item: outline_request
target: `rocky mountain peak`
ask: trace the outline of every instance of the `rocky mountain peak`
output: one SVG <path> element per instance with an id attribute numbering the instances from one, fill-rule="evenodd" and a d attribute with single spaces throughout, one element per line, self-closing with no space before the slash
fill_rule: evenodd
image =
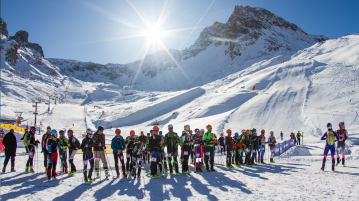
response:
<path id="1" fill-rule="evenodd" d="M 9 37 L 8 31 L 7 28 L 7 24 L 5 22 L 1 17 L 0 19 L 0 34 L 5 35 L 3 36 Z"/>

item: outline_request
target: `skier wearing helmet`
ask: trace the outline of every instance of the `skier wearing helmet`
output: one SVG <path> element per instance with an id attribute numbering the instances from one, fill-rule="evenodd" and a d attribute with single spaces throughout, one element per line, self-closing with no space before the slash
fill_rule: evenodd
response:
<path id="1" fill-rule="evenodd" d="M 120 159 L 122 167 L 122 171 L 123 177 L 124 178 L 128 177 L 125 171 L 125 165 L 123 153 L 126 147 L 126 145 L 125 141 L 121 135 L 121 130 L 119 129 L 117 129 L 115 130 L 116 136 L 112 139 L 111 144 L 111 149 L 112 147 L 114 157 L 116 174 L 118 179 L 120 175 L 118 164 L 118 159 Z"/>
<path id="2" fill-rule="evenodd" d="M 189 132 L 183 132 L 182 134 L 180 143 L 182 152 L 183 154 L 182 168 L 182 172 L 183 174 L 187 174 L 191 173 L 188 168 L 188 160 L 191 153 L 191 150 L 192 140 L 190 135 Z M 187 125 L 184 127 L 188 126 L 189 129 L 189 126 Z"/>
<path id="3" fill-rule="evenodd" d="M 194 150 L 195 154 L 195 158 L 196 164 L 195 162 L 196 172 L 202 172 L 202 152 L 203 154 L 201 145 L 202 143 L 202 138 L 200 134 L 200 130 L 198 129 L 196 129 L 196 134 L 193 138 Z"/>
<path id="4" fill-rule="evenodd" d="M 132 168 L 133 168 L 133 164 L 132 151 L 135 146 L 135 143 L 137 143 L 137 138 L 135 136 L 135 131 L 133 130 L 130 131 L 130 136 L 128 136 L 125 140 L 126 146 L 127 144 L 126 153 L 126 158 L 127 156 L 126 165 L 126 174 L 131 174 L 133 173 Z"/>
<path id="5" fill-rule="evenodd" d="M 260 147 L 259 145 L 260 153 L 259 151 L 260 155 L 260 163 L 262 164 L 266 164 L 264 163 L 265 147 L 265 143 L 266 145 L 265 138 L 265 131 L 266 130 L 262 129 L 261 134 L 259 138 Z"/>
<path id="6" fill-rule="evenodd" d="M 62 169 L 62 173 L 64 173 L 68 174 L 67 157 L 67 148 L 68 140 L 64 135 L 64 130 L 60 130 L 59 133 L 60 134 L 59 139 L 60 147 L 59 151 L 60 153 L 60 157 Z"/>
<path id="7" fill-rule="evenodd" d="M 154 135 L 149 139 L 149 144 L 151 151 L 151 178 L 161 177 L 158 175 L 157 174 L 157 167 L 158 163 L 161 159 L 161 145 L 163 144 L 164 140 L 163 138 L 158 135 L 159 131 L 158 125 L 153 127 L 153 131 Z"/>
<path id="8" fill-rule="evenodd" d="M 144 151 L 146 150 L 147 138 L 144 134 L 143 130 L 142 132 L 141 130 L 141 134 L 139 138 L 138 137 L 138 142 L 139 140 L 141 144 L 141 148 L 142 146 L 144 150 L 143 150 L 141 151 L 142 155 L 141 157 L 142 157 L 144 164 L 146 163 L 146 159 L 147 151 Z"/>
<path id="9" fill-rule="evenodd" d="M 245 161 L 244 164 L 250 165 L 250 156 L 251 152 L 250 147 L 250 130 L 246 130 L 245 134 L 242 137 L 241 142 L 244 146 L 245 157 Z"/>
<path id="10" fill-rule="evenodd" d="M 44 161 L 45 173 L 47 173 L 47 164 L 48 152 L 46 148 L 47 144 L 46 144 L 48 136 L 49 137 L 51 137 L 51 128 L 49 125 L 47 128 L 47 132 L 42 136 L 41 145 L 42 151 L 40 152 L 44 154 Z M 34 135 L 36 131 L 37 130 L 35 130 Z"/>
<path id="11" fill-rule="evenodd" d="M 80 147 L 80 143 L 78 139 L 74 136 L 73 135 L 73 130 L 71 128 L 67 131 L 69 139 L 68 137 L 69 156 L 69 162 L 71 166 L 71 170 L 69 174 L 69 176 L 72 176 L 77 172 L 76 167 L 73 162 L 75 156 L 77 151 Z"/>
<path id="12" fill-rule="evenodd" d="M 339 130 L 337 130 L 337 133 L 339 137 L 339 139 L 337 143 L 337 164 L 335 165 L 339 165 L 340 161 L 339 155 L 339 151 L 341 150 L 342 156 L 342 166 L 345 167 L 345 140 L 348 139 L 348 134 L 345 128 L 345 126 L 344 122 L 340 122 L 339 125 Z"/>
<path id="13" fill-rule="evenodd" d="M 173 125 L 169 123 L 168 128 L 169 132 L 165 135 L 164 146 L 168 147 L 167 148 L 167 154 L 168 162 L 170 173 L 169 175 L 173 175 L 173 166 L 174 164 L 176 175 L 179 175 L 179 168 L 177 159 L 178 155 L 178 145 L 180 141 L 178 137 L 178 134 L 173 131 Z M 173 158 L 173 165 L 172 163 L 172 157 Z"/>
<path id="14" fill-rule="evenodd" d="M 29 166 L 30 168 L 30 172 L 33 173 L 34 173 L 33 166 L 33 160 L 35 151 L 35 147 L 37 148 L 40 143 L 37 139 L 35 142 L 35 137 L 36 127 L 32 126 L 31 125 L 30 131 L 24 137 L 24 139 L 23 144 L 24 144 L 27 151 L 29 155 L 28 162 L 27 160 L 25 172 L 29 172 Z"/>
<path id="15" fill-rule="evenodd" d="M 232 154 L 233 146 L 232 148 L 233 144 L 233 138 L 231 136 L 232 131 L 229 129 L 225 132 L 227 132 L 227 135 L 225 141 L 226 146 L 227 150 L 226 165 L 227 168 L 233 168 L 232 163 Z"/>
<path id="16" fill-rule="evenodd" d="M 84 177 L 84 182 L 87 183 L 91 183 L 93 182 L 92 178 L 92 174 L 94 166 L 94 157 L 92 149 L 94 145 L 93 135 L 93 131 L 91 129 L 87 129 L 86 132 L 87 135 L 86 136 L 83 140 L 81 144 L 81 148 L 83 153 L 83 161 L 84 167 L 83 171 Z M 88 161 L 90 164 L 90 169 L 88 175 L 87 174 L 87 169 Z"/>
<path id="17" fill-rule="evenodd" d="M 240 158 L 242 155 L 243 145 L 244 144 L 240 143 L 241 137 L 237 137 L 235 141 L 234 142 L 233 146 L 233 150 L 235 161 L 236 167 L 241 167 L 241 163 L 240 159 L 242 158 Z M 239 136 L 239 134 L 237 133 L 235 133 L 235 136 Z"/>
<path id="18" fill-rule="evenodd" d="M 332 171 L 335 171 L 335 161 L 334 157 L 335 153 L 335 141 L 338 141 L 339 137 L 335 131 L 333 131 L 331 123 L 328 123 L 327 126 L 328 131 L 324 133 L 322 137 L 321 136 L 321 140 L 326 140 L 326 145 L 325 147 L 323 161 L 321 170 L 324 171 L 325 167 L 326 160 L 328 152 L 331 151 L 332 165 Z"/>
<path id="19" fill-rule="evenodd" d="M 103 168 L 105 171 L 105 176 L 108 177 L 108 167 L 105 155 L 105 151 L 106 147 L 105 142 L 105 136 L 103 132 L 105 127 L 99 126 L 97 132 L 95 132 L 93 137 L 95 145 L 94 144 L 95 163 L 95 168 L 96 176 L 98 177 L 100 176 L 99 169 L 100 168 L 99 165 L 100 159 L 102 163 L 103 164 Z"/>
<path id="20" fill-rule="evenodd" d="M 270 163 L 274 163 L 274 154 L 275 150 L 276 140 L 274 136 L 274 132 L 272 130 L 270 133 L 271 136 L 268 138 L 268 142 L 267 142 L 269 145 L 271 153 L 270 158 Z"/>
<path id="21" fill-rule="evenodd" d="M 209 163 L 209 158 L 211 158 L 210 163 L 211 167 L 211 171 L 215 171 L 214 168 L 214 159 L 213 161 L 214 153 L 214 136 L 212 132 L 212 126 L 210 125 L 208 125 L 206 126 L 207 132 L 204 134 L 203 139 L 205 147 L 205 154 L 204 158 L 206 167 L 206 170 L 209 171 L 209 166 L 208 161 Z"/>
<path id="22" fill-rule="evenodd" d="M 222 155 L 223 155 L 222 152 L 225 152 L 225 145 L 224 140 L 223 133 L 221 133 L 219 138 L 218 141 L 220 146 L 221 154 Z"/>
<path id="23" fill-rule="evenodd" d="M 51 137 L 47 137 L 47 141 L 46 146 L 47 144 L 48 158 L 48 163 L 47 172 L 48 180 L 50 180 L 51 176 L 52 176 L 55 181 L 56 179 L 57 174 L 56 171 L 56 167 L 57 163 L 58 155 L 57 151 L 60 146 L 59 141 L 57 137 L 57 132 L 56 130 L 52 130 L 50 131 Z"/>

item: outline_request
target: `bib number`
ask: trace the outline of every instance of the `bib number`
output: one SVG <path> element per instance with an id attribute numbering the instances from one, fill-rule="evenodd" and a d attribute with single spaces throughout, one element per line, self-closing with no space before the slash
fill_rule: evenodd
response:
<path id="1" fill-rule="evenodd" d="M 129 158 L 130 158 L 130 154 L 127 154 L 126 157 Z"/>
<path id="2" fill-rule="evenodd" d="M 95 157 L 95 161 L 100 161 L 100 157 Z"/>
<path id="3" fill-rule="evenodd" d="M 171 153 L 168 153 L 167 156 L 170 157 L 172 156 Z"/>
<path id="4" fill-rule="evenodd" d="M 142 162 L 143 161 L 142 157 L 139 157 L 139 162 Z"/>
<path id="5" fill-rule="evenodd" d="M 120 157 L 121 160 L 124 160 L 124 156 L 122 154 Z"/>
<path id="6" fill-rule="evenodd" d="M 83 164 L 86 165 L 87 165 L 88 161 L 87 160 L 83 160 Z"/>
<path id="7" fill-rule="evenodd" d="M 188 151 L 184 151 L 184 155 L 188 155 Z"/>
<path id="8" fill-rule="evenodd" d="M 209 156 L 210 156 L 210 152 L 206 152 L 206 155 Z"/>
<path id="9" fill-rule="evenodd" d="M 31 157 L 33 156 L 33 152 L 30 151 L 29 154 L 30 158 Z"/>
<path id="10" fill-rule="evenodd" d="M 198 153 L 196 153 L 196 157 L 199 158 L 200 156 L 200 154 Z"/>
<path id="11" fill-rule="evenodd" d="M 260 149 L 263 151 L 266 149 L 263 147 Z"/>
<path id="12" fill-rule="evenodd" d="M 156 157 L 152 157 L 151 160 L 152 162 L 156 162 L 157 160 L 157 158 Z"/>

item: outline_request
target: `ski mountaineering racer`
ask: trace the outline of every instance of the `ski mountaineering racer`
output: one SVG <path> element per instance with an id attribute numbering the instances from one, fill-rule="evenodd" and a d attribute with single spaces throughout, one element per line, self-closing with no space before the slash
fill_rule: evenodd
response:
<path id="1" fill-rule="evenodd" d="M 332 165 L 332 171 L 336 170 L 335 169 L 335 158 L 334 160 L 335 152 L 335 141 L 338 141 L 339 137 L 335 131 L 333 131 L 331 123 L 328 123 L 327 126 L 328 131 L 324 133 L 322 137 L 321 136 L 321 140 L 326 140 L 326 145 L 325 147 L 323 161 L 321 170 L 323 170 L 324 172 L 326 160 L 329 150 L 331 151 Z"/>

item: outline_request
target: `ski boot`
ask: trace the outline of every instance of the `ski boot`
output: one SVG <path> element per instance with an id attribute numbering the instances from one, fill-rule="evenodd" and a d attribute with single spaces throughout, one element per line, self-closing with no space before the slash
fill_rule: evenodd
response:
<path id="1" fill-rule="evenodd" d="M 169 176 L 173 176 L 173 173 L 171 172 L 170 171 Z"/>
<path id="2" fill-rule="evenodd" d="M 88 181 L 91 183 L 93 183 L 92 177 L 91 179 L 89 176 Z"/>
<path id="3" fill-rule="evenodd" d="M 151 175 L 150 178 L 153 179 L 157 178 L 156 175 Z"/>
<path id="4" fill-rule="evenodd" d="M 52 180 L 57 180 L 56 176 L 52 176 Z"/>
<path id="5" fill-rule="evenodd" d="M 125 173 L 123 173 L 123 178 L 127 178 L 127 174 Z"/>
<path id="6" fill-rule="evenodd" d="M 15 172 L 17 171 L 13 168 L 11 168 L 11 172 Z"/>
<path id="7" fill-rule="evenodd" d="M 84 179 L 84 183 L 87 184 L 91 183 L 86 179 Z"/>
<path id="8" fill-rule="evenodd" d="M 70 176 L 74 176 L 77 172 L 77 170 L 75 171 L 73 171 L 68 174 Z"/>
<path id="9" fill-rule="evenodd" d="M 345 167 L 345 159 L 343 157 L 342 162 L 342 166 Z"/>
<path id="10" fill-rule="evenodd" d="M 241 165 L 237 164 L 236 167 L 241 167 Z"/>
<path id="11" fill-rule="evenodd" d="M 335 166 L 336 165 L 332 164 L 332 171 L 335 171 Z"/>
<path id="12" fill-rule="evenodd" d="M 51 177 L 49 176 L 48 175 L 47 181 L 50 182 L 51 181 Z"/>
<path id="13" fill-rule="evenodd" d="M 323 164 L 321 169 L 323 172 L 325 168 L 325 164 Z"/>
<path id="14" fill-rule="evenodd" d="M 2 170 L 2 173 L 5 173 L 5 166 Z"/>
<path id="15" fill-rule="evenodd" d="M 34 173 L 33 166 L 30 166 L 30 173 Z"/>
<path id="16" fill-rule="evenodd" d="M 28 173 L 29 172 L 29 168 L 30 167 L 26 166 L 25 171 L 25 173 Z"/>
<path id="17" fill-rule="evenodd" d="M 156 174 L 154 175 L 157 177 L 162 177 L 160 175 Z"/>
<path id="18" fill-rule="evenodd" d="M 212 167 L 211 166 L 211 171 L 215 171 L 216 170 Z M 233 166 L 232 165 L 232 167 L 233 167 Z"/>
<path id="19" fill-rule="evenodd" d="M 109 176 L 108 170 L 106 168 L 105 173 L 105 177 L 108 178 Z"/>
<path id="20" fill-rule="evenodd" d="M 338 166 L 340 163 L 340 159 L 338 157 L 337 160 L 336 166 Z"/>
<path id="21" fill-rule="evenodd" d="M 99 170 L 95 170 L 96 172 L 96 178 L 99 178 L 100 176 L 100 174 Z"/>
<path id="22" fill-rule="evenodd" d="M 68 174 L 68 168 L 65 168 L 65 172 L 63 173 Z"/>

